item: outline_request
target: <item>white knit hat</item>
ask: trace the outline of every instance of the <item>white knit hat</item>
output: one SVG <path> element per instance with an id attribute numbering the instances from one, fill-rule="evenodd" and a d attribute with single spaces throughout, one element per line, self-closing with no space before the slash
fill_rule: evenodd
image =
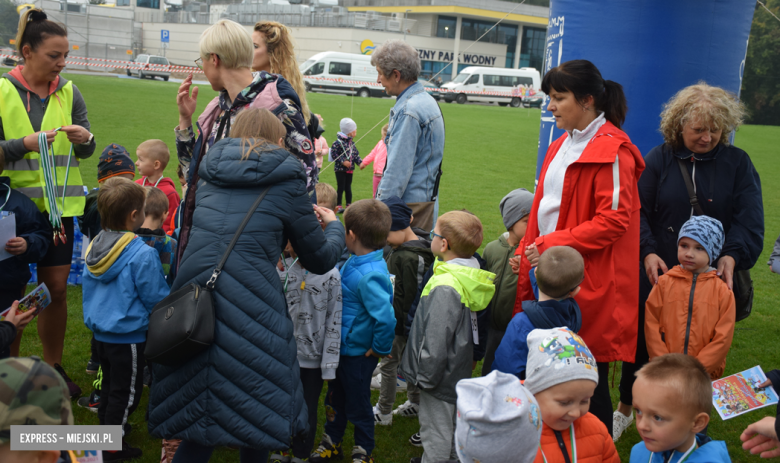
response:
<path id="1" fill-rule="evenodd" d="M 545 330 L 539 329 L 532 330 L 527 339 L 529 351 L 527 363 L 525 387 L 533 394 L 540 392 L 561 383 L 582 379 L 590 380 L 598 384 L 599 379 L 596 360 L 580 336 L 564 327 Z"/>
<path id="2" fill-rule="evenodd" d="M 357 127 L 355 121 L 350 118 L 343 118 L 340 122 L 340 131 L 345 134 L 349 134 L 354 131 L 355 131 Z"/>

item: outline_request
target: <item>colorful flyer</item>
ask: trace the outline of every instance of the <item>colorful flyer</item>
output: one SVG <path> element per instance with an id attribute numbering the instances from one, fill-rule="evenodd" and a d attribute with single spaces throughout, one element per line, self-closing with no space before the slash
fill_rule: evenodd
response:
<path id="1" fill-rule="evenodd" d="M 18 308 L 18 312 L 26 312 L 34 309 L 36 316 L 50 304 L 51 298 L 49 291 L 45 283 L 42 283 L 20 301 Z M 5 317 L 10 310 L 10 307 L 1 312 L 0 313 L 0 317 Z"/>
<path id="2" fill-rule="evenodd" d="M 767 379 L 760 366 L 756 366 L 742 372 L 717 380 L 713 382 L 713 404 L 723 421 L 751 411 L 778 403 L 778 396 L 772 386 L 764 387 L 758 387 Z"/>

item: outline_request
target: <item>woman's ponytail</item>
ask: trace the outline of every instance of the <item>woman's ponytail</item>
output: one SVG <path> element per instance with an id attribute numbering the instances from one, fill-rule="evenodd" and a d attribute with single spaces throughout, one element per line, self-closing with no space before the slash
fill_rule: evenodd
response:
<path id="1" fill-rule="evenodd" d="M 56 36 L 67 37 L 67 30 L 61 25 L 53 21 L 49 20 L 46 14 L 42 9 L 32 8 L 23 12 L 20 16 L 16 38 L 16 47 L 21 56 L 23 47 L 27 44 L 33 51 L 49 36 Z"/>
<path id="2" fill-rule="evenodd" d="M 609 80 L 604 80 L 604 91 L 601 97 L 595 98 L 596 109 L 605 112 L 605 118 L 619 129 L 625 121 L 626 115 L 628 109 L 627 102 L 622 85 L 616 82 Z"/>

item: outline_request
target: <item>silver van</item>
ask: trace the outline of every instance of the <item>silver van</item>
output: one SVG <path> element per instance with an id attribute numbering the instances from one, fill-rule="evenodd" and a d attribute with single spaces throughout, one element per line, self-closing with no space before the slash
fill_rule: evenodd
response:
<path id="1" fill-rule="evenodd" d="M 170 64 L 166 57 L 154 55 L 139 54 L 133 62 L 141 69 L 127 69 L 126 71 L 128 76 L 137 75 L 141 80 L 149 76 L 152 80 L 156 77 L 162 77 L 164 81 L 168 81 L 171 73 L 168 71 L 161 69 L 161 66 L 169 66 Z"/>

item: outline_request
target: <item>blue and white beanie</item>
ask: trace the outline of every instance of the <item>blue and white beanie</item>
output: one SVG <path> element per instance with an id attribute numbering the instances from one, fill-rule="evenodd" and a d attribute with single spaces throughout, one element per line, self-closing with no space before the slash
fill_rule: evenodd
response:
<path id="1" fill-rule="evenodd" d="M 455 446 L 459 461 L 463 463 L 502 463 L 510 461 L 514 463 L 532 463 L 535 459 L 539 445 L 542 426 L 541 413 L 535 398 L 521 383 L 516 376 L 494 370 L 488 376 L 461 380 L 456 384 L 457 398 L 457 415 L 455 437 Z"/>
<path id="2" fill-rule="evenodd" d="M 721 222 L 716 219 L 706 216 L 693 216 L 681 227 L 678 237 L 678 246 L 680 240 L 685 237 L 692 239 L 703 246 L 707 252 L 710 260 L 709 262 L 711 266 L 720 255 L 724 242 L 724 230 Z"/>

